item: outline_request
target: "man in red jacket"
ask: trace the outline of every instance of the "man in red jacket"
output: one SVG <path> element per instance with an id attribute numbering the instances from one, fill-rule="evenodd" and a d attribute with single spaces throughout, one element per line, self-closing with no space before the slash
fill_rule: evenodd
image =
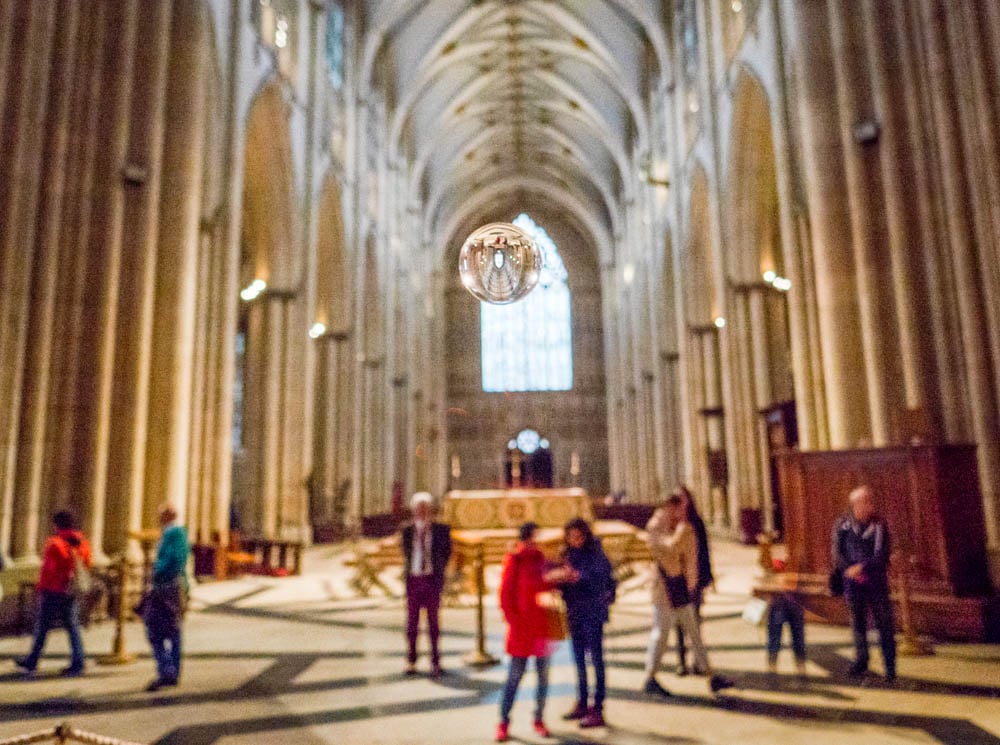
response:
<path id="1" fill-rule="evenodd" d="M 32 649 L 27 657 L 19 658 L 14 662 L 29 675 L 34 673 L 50 628 L 60 619 L 68 633 L 71 649 L 70 665 L 61 672 L 65 676 L 80 676 L 84 669 L 84 653 L 80 629 L 78 598 L 70 591 L 72 578 L 76 570 L 78 559 L 89 569 L 92 563 L 91 547 L 82 533 L 74 527 L 74 515 L 68 511 L 60 511 L 53 516 L 55 534 L 48 539 L 45 545 L 39 580 L 36 587 L 38 598 L 38 613 Z"/>

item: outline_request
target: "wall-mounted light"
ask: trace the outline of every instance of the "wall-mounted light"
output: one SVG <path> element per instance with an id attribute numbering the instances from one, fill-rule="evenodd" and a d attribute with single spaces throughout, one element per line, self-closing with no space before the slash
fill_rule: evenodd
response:
<path id="1" fill-rule="evenodd" d="M 878 141 L 880 132 L 880 125 L 877 120 L 868 118 L 857 121 L 852 127 L 852 136 L 855 142 L 860 145 L 867 145 L 876 143 Z"/>
<path id="2" fill-rule="evenodd" d="M 635 270 L 635 266 L 630 262 L 623 267 L 623 280 L 626 285 L 629 286 L 632 284 L 634 278 Z"/>
<path id="3" fill-rule="evenodd" d="M 310 328 L 308 332 L 311 339 L 317 339 L 321 337 L 326 333 L 327 329 L 326 325 L 321 322 L 315 322 Z"/>
<path id="4" fill-rule="evenodd" d="M 731 4 L 731 8 L 734 13 L 738 13 L 742 12 L 743 8 L 743 4 L 742 0 L 732 0 Z"/>
<path id="5" fill-rule="evenodd" d="M 241 290 L 240 295 L 241 299 L 247 302 L 254 300 L 266 290 L 268 284 L 263 279 L 257 278 L 252 281 L 250 285 Z"/>
<path id="6" fill-rule="evenodd" d="M 288 45 L 289 37 L 289 23 L 287 17 L 279 13 L 275 26 L 274 39 L 274 43 L 277 48 L 283 49 Z"/>
<path id="7" fill-rule="evenodd" d="M 717 316 L 713 321 L 715 328 L 721 329 L 725 327 L 726 323 L 726 319 L 721 316 Z"/>
<path id="8" fill-rule="evenodd" d="M 654 168 L 654 164 L 651 156 L 648 152 L 639 160 L 639 176 L 640 180 L 649 185 L 666 188 L 670 187 L 670 182 L 664 173 L 666 169 L 664 165 Z"/>
<path id="9" fill-rule="evenodd" d="M 773 270 L 767 270 L 762 275 L 764 282 L 770 285 L 775 289 L 784 292 L 788 291 L 791 287 L 792 283 L 790 279 L 779 276 Z"/>

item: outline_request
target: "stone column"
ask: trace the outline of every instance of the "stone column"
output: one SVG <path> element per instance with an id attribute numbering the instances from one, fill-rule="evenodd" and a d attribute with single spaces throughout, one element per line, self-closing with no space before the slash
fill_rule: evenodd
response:
<path id="1" fill-rule="evenodd" d="M 900 361 L 896 311 L 893 293 L 884 288 L 893 278 L 889 247 L 884 242 L 886 231 L 882 184 L 879 172 L 878 149 L 874 143 L 856 142 L 855 129 L 876 120 L 871 95 L 871 83 L 860 15 L 853 0 L 828 0 L 840 128 L 855 259 L 857 291 L 873 445 L 887 445 L 893 440 L 892 421 L 905 404 L 904 392 L 899 384 L 903 377 Z"/>
<path id="2" fill-rule="evenodd" d="M 713 485 L 708 460 L 709 451 L 726 452 L 725 412 L 723 406 L 719 330 L 713 324 L 699 329 L 699 340 L 701 347 L 703 377 L 704 405 L 702 415 L 702 423 L 704 428 L 703 455 L 706 471 L 706 485 L 714 505 L 714 513 L 717 523 L 721 526 L 733 526 L 733 512 L 738 513 L 739 503 L 737 499 L 732 499 L 726 487 Z"/>
<path id="3" fill-rule="evenodd" d="M 831 446 L 835 448 L 853 447 L 871 438 L 868 404 L 869 396 L 857 295 L 857 281 L 849 210 L 844 196 L 847 191 L 838 124 L 841 115 L 830 91 L 836 90 L 835 61 L 829 38 L 829 21 L 825 0 L 799 0 L 790 4 L 794 38 L 792 51 L 795 56 L 800 83 L 798 101 L 803 134 L 803 151 L 807 192 L 811 223 L 820 337 Z"/>
<path id="4" fill-rule="evenodd" d="M 30 224 L 21 238 L 27 244 L 34 243 L 35 260 L 29 287 L 25 285 L 15 332 L 15 353 L 4 358 L 14 360 L 11 414 L 11 437 L 6 455 L 17 457 L 9 483 L 15 486 L 12 498 L 4 497 L 0 502 L 13 504 L 13 536 L 7 547 L 16 558 L 34 561 L 45 527 L 41 508 L 41 484 L 44 461 L 48 390 L 52 365 L 52 333 L 58 265 L 58 239 L 65 187 L 67 148 L 79 17 L 78 8 L 72 4 L 59 19 L 43 18 L 44 23 L 54 26 L 54 40 L 49 34 L 41 39 L 43 49 L 31 51 L 49 53 L 52 43 L 62 53 L 42 65 L 37 74 L 48 76 L 44 69 L 51 64 L 51 81 L 45 80 L 52 93 L 46 102 L 45 84 L 35 88 L 39 104 L 46 103 L 43 122 L 33 122 L 29 125 L 40 138 L 44 131 L 44 142 L 37 142 L 42 161 L 38 163 L 41 179 L 36 185 L 37 239 L 32 238 L 33 230 Z M 0 88 L 6 82 L 0 69 Z M 30 189 L 30 178 L 23 183 Z M 22 249 L 29 258 L 32 251 Z M 8 377 L 0 372 L 0 381 Z"/>
<path id="5" fill-rule="evenodd" d="M 220 232 L 217 219 L 201 221 L 200 239 L 194 343 L 195 352 L 192 365 L 193 387 L 192 394 L 191 459 L 188 476 L 188 498 L 187 523 L 191 542 L 206 543 L 212 540 L 211 492 L 208 486 L 211 482 L 211 450 L 208 446 L 214 426 L 215 393 L 210 375 L 213 368 L 216 351 L 209 341 L 209 331 L 214 321 L 213 314 L 214 310 L 211 295 L 216 275 L 216 261 L 221 253 Z"/>
<path id="6" fill-rule="evenodd" d="M 954 270 L 958 287 L 957 294 L 973 432 L 979 447 L 978 455 L 988 542 L 993 551 L 1000 545 L 1000 523 L 998 519 L 998 484 L 1000 480 L 1000 435 L 988 353 L 986 346 L 985 313 L 976 270 L 977 260 L 972 238 L 972 218 L 963 176 L 967 165 L 962 159 L 960 128 L 955 120 L 954 90 L 956 85 L 939 16 L 945 10 L 934 0 L 922 0 L 919 8 L 927 47 L 930 86 L 935 125 L 937 129 L 948 233 Z"/>
<path id="7" fill-rule="evenodd" d="M 134 0 L 111 6 L 105 23 L 113 32 L 107 36 L 100 98 L 104 102 L 97 119 L 98 145 L 95 164 L 94 207 L 88 218 L 91 226 L 81 298 L 82 327 L 78 331 L 87 337 L 82 345 L 76 392 L 78 417 L 75 422 L 72 475 L 74 486 L 67 486 L 71 501 L 82 513 L 81 522 L 97 554 L 103 556 L 111 421 L 111 396 L 113 383 L 124 215 L 124 191 L 122 167 L 127 151 L 132 89 L 132 76 L 138 19 L 138 3 Z"/>
<path id="8" fill-rule="evenodd" d="M 606 374 L 606 404 L 608 433 L 609 491 L 613 493 L 624 487 L 624 471 L 622 460 L 623 450 L 620 443 L 620 423 L 617 406 L 619 379 L 617 363 L 619 358 L 618 347 L 620 341 L 617 334 L 609 334 L 604 341 L 604 358 Z M 613 264 L 601 264 L 601 292 L 603 329 L 617 329 L 615 305 L 616 301 L 616 293 L 615 268 Z"/>
<path id="9" fill-rule="evenodd" d="M 799 439 L 802 449 L 824 448 L 826 438 L 825 397 L 822 393 L 822 366 L 813 364 L 813 353 L 820 346 L 818 335 L 810 323 L 810 318 L 815 312 L 814 274 L 807 268 L 811 246 L 808 241 L 803 241 L 796 220 L 796 205 L 802 201 L 793 163 L 794 140 L 789 98 L 792 77 L 790 59 L 786 51 L 784 21 L 780 6 L 781 0 L 771 0 L 770 8 L 775 24 L 770 51 L 779 64 L 778 95 L 772 103 L 772 128 L 781 246 L 786 275 L 793 284 L 788 296 L 790 342 Z"/>
<path id="10" fill-rule="evenodd" d="M 1000 101 L 996 69 L 991 76 L 985 65 L 990 50 L 984 45 L 983 31 L 971 3 L 948 4 L 946 25 L 954 69 L 963 71 L 955 77 L 959 116 L 976 241 L 980 284 L 987 321 L 986 330 L 993 372 L 994 400 L 1000 402 L 1000 145 L 997 141 L 998 120 L 997 111 Z"/>
<path id="11" fill-rule="evenodd" d="M 95 5 L 92 13 L 82 13 L 79 18 L 80 40 L 74 66 L 72 111 L 66 165 L 66 192 L 58 242 L 59 269 L 55 297 L 55 317 L 62 320 L 52 326 L 52 349 L 61 351 L 51 356 L 50 386 L 47 417 L 47 450 L 43 468 L 41 494 L 50 507 L 68 505 L 80 478 L 75 467 L 77 425 L 87 410 L 78 404 L 79 389 L 77 384 L 84 359 L 85 339 L 84 293 L 88 288 L 86 271 L 92 226 L 91 215 L 96 207 L 95 190 L 98 145 L 105 141 L 105 134 L 99 125 L 107 48 L 105 41 L 108 25 L 106 4 Z"/>
<path id="12" fill-rule="evenodd" d="M 904 107 L 907 126 L 905 143 L 912 165 L 912 181 L 903 181 L 908 187 L 908 205 L 916 221 L 913 233 L 921 248 L 915 259 L 915 272 L 921 272 L 925 280 L 927 300 L 922 309 L 930 322 L 931 358 L 927 394 L 932 395 L 932 379 L 938 405 L 927 404 L 929 421 L 939 423 L 939 432 L 949 441 L 965 441 L 971 436 L 963 402 L 967 397 L 963 392 L 960 340 L 953 279 L 946 253 L 947 237 L 941 202 L 937 195 L 941 192 L 940 175 L 935 149 L 926 145 L 934 136 L 934 121 L 925 66 L 920 60 L 923 54 L 919 31 L 913 29 L 914 4 L 907 0 L 894 0 L 891 9 L 878 8 L 878 14 L 884 23 L 889 23 L 894 41 L 891 51 L 883 46 L 883 54 L 894 60 L 898 68 L 898 78 L 893 99 Z M 894 175 L 903 173 L 906 165 L 905 160 L 893 171 Z M 895 141 L 891 137 L 885 146 L 890 149 Z"/>
<path id="13" fill-rule="evenodd" d="M 813 449 L 825 449 L 831 447 L 831 440 L 822 354 L 822 347 L 819 342 L 821 333 L 816 285 L 816 272 L 809 223 L 805 214 L 798 214 L 795 223 L 798 241 L 802 248 L 803 289 L 806 323 L 810 338 L 817 341 L 807 349 L 808 362 L 810 367 L 812 399 L 815 404 L 815 439 Z M 800 440 L 800 446 L 805 450 L 808 446 Z"/>
<path id="14" fill-rule="evenodd" d="M 213 392 L 213 429 L 209 432 L 206 444 L 212 453 L 206 460 L 212 464 L 207 486 L 210 504 L 211 531 L 217 532 L 222 542 L 228 542 L 230 521 L 233 510 L 233 441 L 234 397 L 233 388 L 236 372 L 236 340 L 240 317 L 239 278 L 241 263 L 241 206 L 243 201 L 244 135 L 245 126 L 239 95 L 245 72 L 241 66 L 247 12 L 242 5 L 234 5 L 225 34 L 229 51 L 224 70 L 224 100 L 220 105 L 223 115 L 224 128 L 220 135 L 220 191 L 221 197 L 215 270 L 212 280 L 213 323 L 209 330 L 210 343 L 214 351 L 213 368 L 209 371 Z"/>
<path id="15" fill-rule="evenodd" d="M 648 487 L 647 502 L 656 503 L 664 486 L 661 482 L 662 474 L 662 469 L 659 464 L 657 441 L 656 412 L 657 407 L 656 382 L 656 375 L 648 369 L 642 372 L 644 414 L 643 418 L 645 446 L 649 471 L 647 482 Z"/>
<path id="16" fill-rule="evenodd" d="M 665 462 L 664 471 L 664 488 L 671 488 L 682 481 L 682 453 L 679 440 L 682 430 L 677 391 L 679 355 L 675 352 L 660 352 L 662 396 L 663 405 Z"/>
<path id="17" fill-rule="evenodd" d="M 344 343 L 348 338 L 348 334 L 342 331 L 324 335 L 316 342 L 321 345 L 318 357 L 320 368 L 318 377 L 319 391 L 316 401 L 318 422 L 316 456 L 314 460 L 313 487 L 320 500 L 317 517 L 324 523 L 334 519 L 333 500 L 339 485 L 338 472 L 338 449 L 346 442 L 339 428 L 340 401 Z"/>
<path id="18" fill-rule="evenodd" d="M 881 182 L 884 192 L 893 295 L 899 334 L 899 354 L 906 408 L 924 410 L 931 421 L 939 422 L 933 429 L 941 431 L 938 406 L 930 407 L 924 378 L 927 358 L 920 332 L 921 325 L 916 306 L 916 298 L 924 296 L 918 272 L 919 262 L 914 255 L 915 236 L 910 215 L 912 201 L 913 167 L 906 140 L 911 125 L 906 119 L 906 104 L 896 85 L 899 77 L 900 56 L 897 52 L 898 42 L 892 33 L 893 16 L 897 13 L 889 4 L 865 0 L 863 7 L 863 23 L 866 34 L 867 56 L 870 64 L 874 103 L 882 126 L 879 135 L 878 151 L 881 161 Z M 926 306 L 923 313 L 930 314 L 935 310 Z"/>
<path id="19" fill-rule="evenodd" d="M 362 362 L 359 386 L 359 395 L 363 403 L 360 429 L 356 434 L 361 443 L 359 482 L 358 486 L 359 498 L 357 505 L 357 514 L 358 520 L 371 513 L 376 501 L 374 491 L 374 481 L 373 474 L 377 462 L 376 455 L 373 451 L 376 423 L 374 413 L 375 409 L 376 373 L 383 363 L 381 358 L 366 358 Z"/>
<path id="20" fill-rule="evenodd" d="M 385 486 L 386 440 L 387 403 L 386 360 L 384 356 L 379 358 L 379 363 L 372 373 L 373 411 L 370 433 L 371 468 L 370 473 L 371 493 L 374 498 L 372 504 L 379 513 L 384 512 L 387 499 Z M 446 429 L 442 429 L 442 448 L 446 447 L 445 440 Z M 442 412 L 446 411 L 446 406 L 442 406 Z"/>
<path id="21" fill-rule="evenodd" d="M 46 106 L 50 82 L 51 52 L 55 27 L 55 4 L 22 4 L 13 18 L 14 47 L 9 53 L 14 56 L 8 68 L 9 79 L 0 79 L 0 90 L 10 86 L 9 103 L 13 127 L 8 131 L 0 131 L 0 166 L 4 175 L 0 189 L 0 282 L 0 385 L 0 544 L 16 556 L 22 554 L 29 558 L 35 547 L 11 544 L 12 535 L 23 541 L 26 536 L 12 528 L 24 510 L 24 495 L 16 483 L 18 438 L 21 421 L 21 402 L 27 357 L 25 347 L 33 263 L 36 249 L 37 213 L 42 174 L 42 136 L 46 123 Z M 23 38 L 23 47 L 15 42 Z"/>
<path id="22" fill-rule="evenodd" d="M 408 377 L 404 375 L 397 375 L 391 380 L 393 393 L 394 426 L 389 432 L 391 447 L 395 455 L 393 462 L 393 468 L 390 474 L 390 488 L 394 497 L 397 481 L 402 491 L 405 505 L 405 497 L 408 484 L 407 475 L 409 468 L 409 454 L 407 446 L 409 428 L 408 395 Z M 390 503 L 390 510 L 394 506 Z"/>
<path id="23" fill-rule="evenodd" d="M 730 472 L 738 474 L 739 491 L 732 496 L 743 507 L 758 507 L 760 491 L 756 471 L 754 440 L 756 413 L 753 389 L 752 333 L 747 306 L 746 290 L 743 285 L 732 283 L 729 288 L 730 299 L 727 323 L 725 329 L 729 349 L 727 377 L 732 405 L 726 408 L 725 425 L 734 447 L 727 448 Z"/>
<path id="24" fill-rule="evenodd" d="M 0 86 L 0 111 L 6 111 L 6 101 L 8 89 L 9 73 L 11 66 L 11 60 L 14 56 L 12 40 L 14 36 L 14 24 L 15 10 L 19 9 L 19 4 L 10 2 L 0 3 L 0 81 L 4 82 Z M 3 136 L 2 127 L 0 127 L 0 136 Z"/>
<path id="25" fill-rule="evenodd" d="M 729 464 L 730 470 L 740 470 L 740 482 L 744 490 L 744 507 L 759 507 L 760 484 L 757 475 L 755 440 L 757 415 L 754 391 L 754 344 L 759 343 L 751 322 L 748 299 L 751 285 L 734 282 L 731 286 L 730 316 L 725 330 L 729 338 L 731 367 L 729 374 L 737 409 L 726 412 L 726 424 L 734 430 L 736 447 Z"/>
<path id="26" fill-rule="evenodd" d="M 761 496 L 760 504 L 763 512 L 763 528 L 769 532 L 774 529 L 774 506 L 770 475 L 770 454 L 765 420 L 759 413 L 761 409 L 776 402 L 772 385 L 773 366 L 770 357 L 770 347 L 773 342 L 771 330 L 767 315 L 768 294 L 776 292 L 765 285 L 755 284 L 747 298 L 747 307 L 749 326 L 751 330 L 749 349 L 751 356 L 753 382 L 752 391 L 751 421 L 749 432 L 752 454 L 754 483 Z"/>
<path id="27" fill-rule="evenodd" d="M 136 93 L 130 112 L 129 142 L 124 165 L 129 174 L 126 183 L 122 239 L 122 281 L 119 288 L 111 416 L 116 425 L 109 432 L 112 457 L 107 480 L 107 510 L 110 517 L 107 527 L 106 544 L 110 552 L 122 551 L 128 544 L 128 531 L 142 529 L 146 444 L 148 428 L 150 374 L 152 361 L 154 307 L 166 107 L 167 70 L 170 53 L 171 2 L 158 2 L 150 5 L 139 27 L 132 87 Z"/>
<path id="28" fill-rule="evenodd" d="M 146 463 L 144 521 L 154 525 L 158 504 L 171 501 L 181 513 L 187 504 L 187 475 L 190 453 L 192 395 L 191 366 L 193 353 L 200 223 L 202 174 L 205 134 L 205 78 L 208 44 L 200 4 L 194 0 L 178 0 L 174 3 L 171 30 L 171 54 L 168 72 L 167 105 L 169 120 L 163 146 L 163 174 L 155 296 Z"/>
<path id="29" fill-rule="evenodd" d="M 712 497 L 707 461 L 708 429 L 702 411 L 708 407 L 709 395 L 707 389 L 704 345 L 702 337 L 709 327 L 688 327 L 687 353 L 689 382 L 687 399 L 688 405 L 688 415 L 691 421 L 691 441 L 692 489 L 694 493 L 702 496 L 708 509 L 707 516 L 712 523 L 719 526 L 725 521 L 724 510 L 720 513 L 719 506 Z"/>

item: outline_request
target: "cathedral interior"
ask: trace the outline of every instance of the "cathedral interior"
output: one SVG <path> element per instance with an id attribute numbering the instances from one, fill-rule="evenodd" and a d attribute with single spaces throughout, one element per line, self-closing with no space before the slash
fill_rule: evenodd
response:
<path id="1" fill-rule="evenodd" d="M 0 603 L 0 627 L 14 624 L 19 588 L 35 579 L 54 511 L 72 509 L 102 566 L 141 552 L 136 538 L 156 527 L 158 506 L 173 503 L 194 544 L 219 549 L 247 535 L 304 546 L 306 570 L 329 564 L 326 546 L 390 533 L 405 516 L 409 494 L 518 487 L 581 488 L 613 517 L 653 508 L 679 483 L 688 484 L 745 601 L 758 534 L 776 542 L 795 570 L 820 582 L 829 558 L 829 526 L 856 484 L 871 484 L 921 592 L 913 611 L 921 629 L 954 644 L 959 673 L 910 668 L 910 677 L 942 678 L 911 694 L 826 689 L 793 712 L 788 689 L 763 702 L 715 707 L 683 692 L 681 713 L 631 701 L 639 673 L 626 658 L 649 607 L 639 594 L 616 617 L 622 667 L 617 719 L 643 727 L 564 743 L 837 742 L 851 734 L 891 743 L 915 729 L 926 742 L 985 743 L 1000 739 L 995 672 L 1000 568 L 1000 2 L 981 0 L 0 0 Z M 319 590 L 305 577 L 291 600 L 272 582 L 273 602 L 240 606 L 245 584 L 196 587 L 194 686 L 226 685 L 210 661 L 251 677 L 233 694 L 173 701 L 200 721 L 246 696 L 292 696 L 291 679 L 328 702 L 346 683 L 323 687 L 307 676 L 362 649 L 372 710 L 341 717 L 280 707 L 230 737 L 203 724 L 161 729 L 156 708 L 85 704 L 117 696 L 107 676 L 81 691 L 47 680 L 25 689 L 0 674 L 0 700 L 18 702 L 0 736 L 24 734 L 46 715 L 39 699 L 82 696 L 56 714 L 163 742 L 474 742 L 489 739 L 496 701 L 493 678 L 462 678 L 406 725 L 396 689 L 399 604 L 307 610 Z M 538 243 L 546 261 L 538 288 L 511 305 L 482 303 L 466 290 L 458 265 L 463 242 L 483 224 L 515 222 Z M 274 640 L 243 656 L 212 658 L 224 624 L 241 622 L 244 637 L 285 639 L 272 677 L 252 678 Z M 737 628 L 740 602 L 719 598 L 709 648 L 734 635 L 753 646 L 756 632 Z M 293 655 L 304 625 L 347 635 L 315 659 Z M 458 645 L 464 651 L 473 627 L 468 610 L 448 609 Z M 848 642 L 844 628 L 819 626 L 825 655 Z M 476 737 L 461 723 L 466 704 L 484 725 Z M 823 707 L 858 715 L 822 717 L 818 732 L 807 723 Z M 0 659 L 11 658 L 19 640 L 3 638 Z M 110 644 L 107 628 L 94 629 L 95 646 Z M 416 699 L 439 696 L 428 681 Z M 776 729 L 753 735 L 757 718 Z M 494 606 L 490 634 L 503 632 Z"/>

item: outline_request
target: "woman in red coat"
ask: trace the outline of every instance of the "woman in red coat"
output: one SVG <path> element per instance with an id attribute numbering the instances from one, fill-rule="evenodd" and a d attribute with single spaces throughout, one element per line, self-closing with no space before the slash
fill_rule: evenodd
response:
<path id="1" fill-rule="evenodd" d="M 508 625 L 506 650 L 511 656 L 511 662 L 500 710 L 500 722 L 497 729 L 496 741 L 503 742 L 508 740 L 510 714 L 520 681 L 526 669 L 529 657 L 534 657 L 538 680 L 534 721 L 534 729 L 537 734 L 548 738 L 549 732 L 543 721 L 543 711 L 547 693 L 549 655 L 552 642 L 548 637 L 548 627 L 545 609 L 538 604 L 537 594 L 553 587 L 544 577 L 545 558 L 533 540 L 538 526 L 531 521 L 520 526 L 519 541 L 514 551 L 504 557 L 499 599 L 501 608 Z"/>

